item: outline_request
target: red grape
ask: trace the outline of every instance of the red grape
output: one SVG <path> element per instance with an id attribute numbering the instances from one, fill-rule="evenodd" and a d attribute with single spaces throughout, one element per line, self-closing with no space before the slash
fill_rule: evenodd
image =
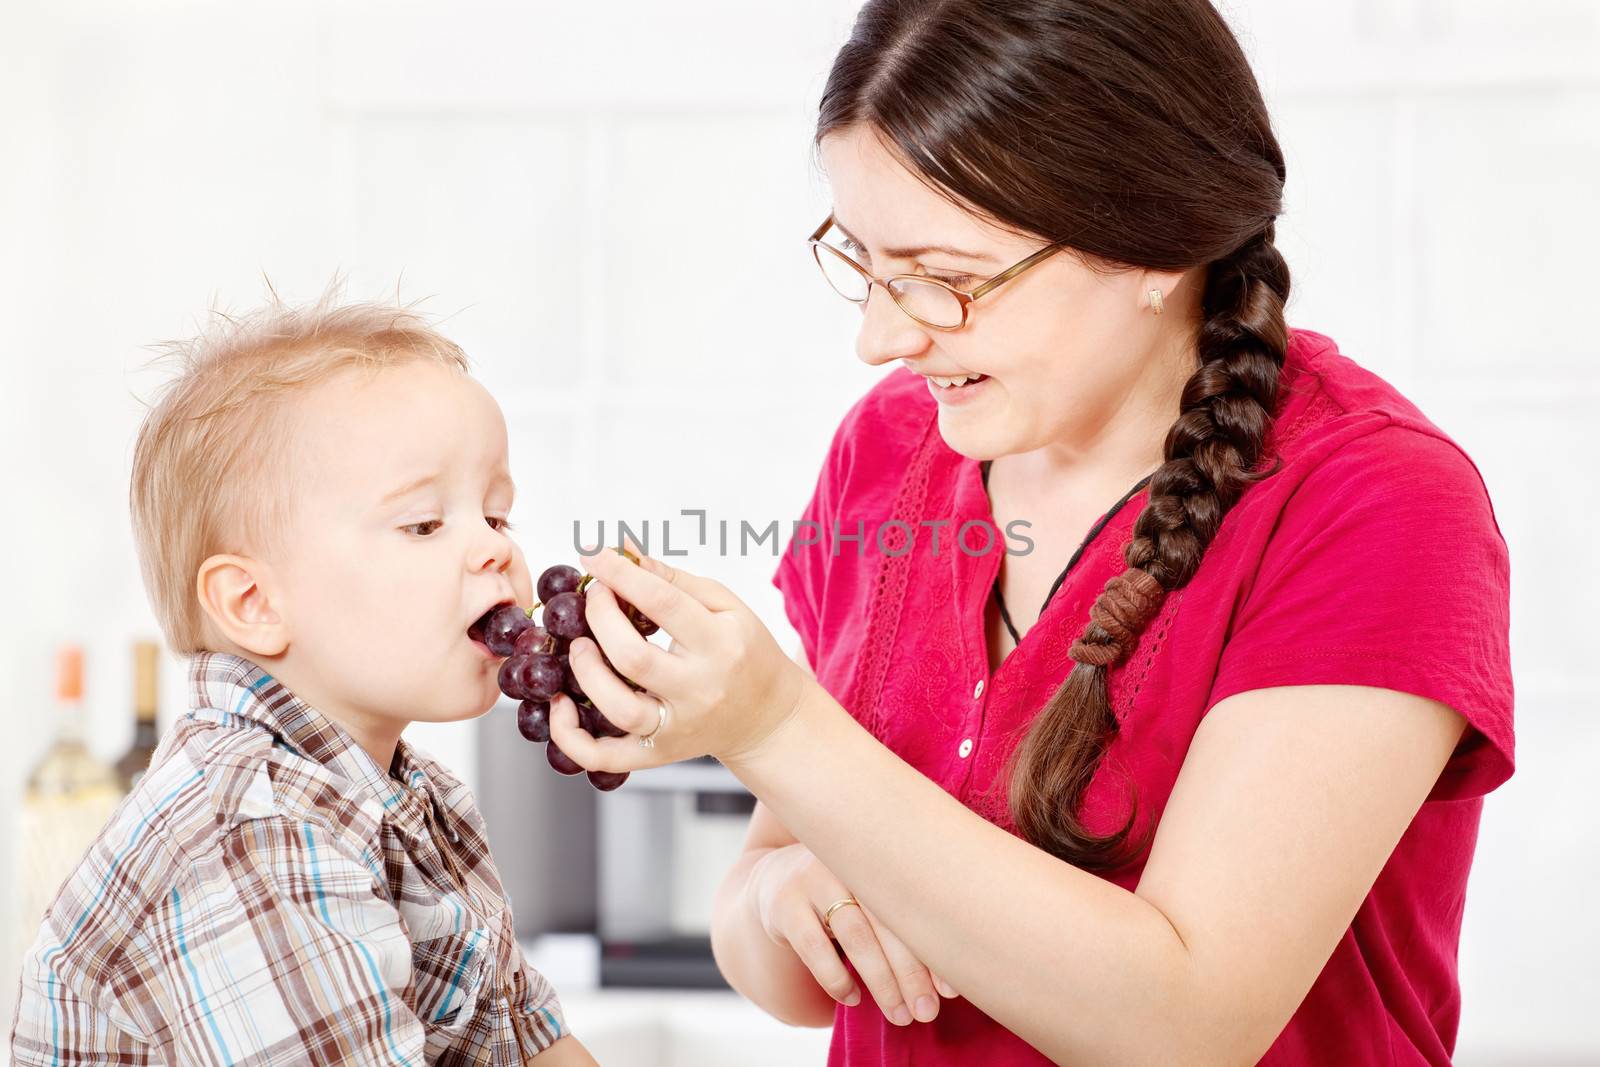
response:
<path id="1" fill-rule="evenodd" d="M 536 593 L 539 601 L 546 604 L 559 594 L 577 590 L 583 576 L 577 569 L 565 564 L 556 564 L 546 569 L 539 577 L 536 587 Z"/>
<path id="2" fill-rule="evenodd" d="M 518 678 L 527 697 L 543 700 L 548 700 L 561 691 L 564 683 L 564 675 L 560 657 L 549 653 L 537 653 L 527 658 L 528 665 L 524 673 Z"/>
<path id="3" fill-rule="evenodd" d="M 533 625 L 526 610 L 514 604 L 508 604 L 495 609 L 484 622 L 483 641 L 494 654 L 500 656 L 510 655 L 520 634 Z"/>
<path id="4" fill-rule="evenodd" d="M 536 584 L 537 596 L 543 607 L 542 625 L 534 623 L 532 613 L 515 605 L 502 605 L 485 614 L 469 628 L 469 636 L 506 660 L 500 666 L 498 682 L 503 694 L 520 702 L 517 714 L 518 733 L 531 742 L 545 743 L 548 763 L 562 775 L 577 775 L 585 770 L 552 741 L 550 729 L 550 700 L 564 692 L 576 703 L 580 727 L 596 738 L 621 738 L 627 735 L 594 706 L 571 669 L 568 653 L 571 642 L 579 637 L 593 637 L 586 618 L 586 587 L 589 580 L 574 567 L 559 563 L 544 570 Z M 647 638 L 658 630 L 657 625 L 632 604 L 619 598 L 619 606 L 637 632 Z M 627 772 L 589 772 L 590 785 L 601 791 L 617 789 L 628 779 Z M 622 679 L 637 692 L 644 688 L 626 678 Z M 602 652 L 604 662 L 616 672 Z"/>
<path id="5" fill-rule="evenodd" d="M 561 774 L 570 776 L 582 773 L 585 769 L 559 748 L 552 739 L 546 743 L 547 759 L 551 767 Z"/>
<path id="6" fill-rule="evenodd" d="M 544 626 L 553 635 L 570 640 L 590 635 L 585 616 L 585 600 L 582 594 L 570 591 L 559 594 L 544 605 Z"/>
<path id="7" fill-rule="evenodd" d="M 590 784 L 596 789 L 602 791 L 611 791 L 621 786 L 629 776 L 629 772 L 610 772 L 590 770 L 586 773 Z"/>
<path id="8" fill-rule="evenodd" d="M 541 701 L 524 700 L 518 708 L 517 723 L 519 731 L 526 740 L 536 743 L 544 743 L 550 741 L 549 720 L 549 703 Z"/>
<path id="9" fill-rule="evenodd" d="M 544 627 L 537 625 L 531 625 L 518 636 L 513 652 L 514 655 L 520 655 L 552 651 L 551 645 L 552 639 Z"/>
<path id="10" fill-rule="evenodd" d="M 608 737 L 614 738 L 627 736 L 627 732 L 614 724 L 598 709 L 591 706 L 579 706 L 580 725 L 595 738 Z"/>
<path id="11" fill-rule="evenodd" d="M 506 696 L 518 700 L 526 700 L 532 695 L 528 688 L 526 677 L 527 670 L 531 663 L 531 656 L 513 655 L 505 660 L 500 666 L 498 678 L 499 687 Z"/>

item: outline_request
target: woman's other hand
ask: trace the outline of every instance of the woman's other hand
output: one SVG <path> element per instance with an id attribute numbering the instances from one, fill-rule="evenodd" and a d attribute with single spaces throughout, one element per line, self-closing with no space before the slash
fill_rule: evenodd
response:
<path id="1" fill-rule="evenodd" d="M 859 1002 L 860 992 L 844 961 L 848 959 L 885 1016 L 897 1025 L 933 1021 L 939 1011 L 939 993 L 951 998 L 957 994 L 910 953 L 909 949 L 861 904 L 836 908 L 831 917 L 832 938 L 821 917 L 833 903 L 851 896 L 847 888 L 801 843 L 768 851 L 751 872 L 752 891 L 762 926 L 769 939 L 794 951 L 823 989 L 839 1002 L 851 1005 Z"/>

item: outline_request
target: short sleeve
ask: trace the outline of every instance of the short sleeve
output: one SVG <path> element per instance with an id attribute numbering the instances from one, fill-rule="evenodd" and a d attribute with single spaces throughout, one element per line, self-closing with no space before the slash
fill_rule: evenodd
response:
<path id="1" fill-rule="evenodd" d="M 512 960 L 511 977 L 496 1009 L 506 1014 L 508 1029 L 515 1035 L 516 1045 L 524 1056 L 530 1058 L 568 1034 L 567 1026 L 558 996 L 551 982 L 527 961 L 514 937 L 510 942 Z"/>
<path id="2" fill-rule="evenodd" d="M 782 594 L 787 617 L 799 636 L 809 664 L 816 670 L 819 663 L 819 641 L 826 580 L 825 553 L 805 551 L 806 544 L 818 542 L 820 533 L 833 529 L 849 469 L 854 428 L 861 416 L 864 401 L 852 408 L 835 432 L 810 499 L 782 551 L 772 582 Z"/>
<path id="3" fill-rule="evenodd" d="M 1438 700 L 1464 716 L 1469 727 L 1429 798 L 1458 799 L 1487 793 L 1509 777 L 1513 769 L 1513 694 L 1509 655 L 1509 559 L 1483 481 L 1469 458 L 1448 440 L 1392 423 L 1346 444 L 1322 460 L 1286 501 L 1230 627 L 1207 708 L 1240 691 L 1278 686 L 1336 684 L 1382 687 Z"/>

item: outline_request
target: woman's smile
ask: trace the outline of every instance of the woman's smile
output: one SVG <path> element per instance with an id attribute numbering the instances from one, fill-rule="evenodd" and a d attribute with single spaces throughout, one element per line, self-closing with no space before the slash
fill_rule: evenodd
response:
<path id="1" fill-rule="evenodd" d="M 951 377 L 930 375 L 923 375 L 928 384 L 929 391 L 941 405 L 955 405 L 969 403 L 983 393 L 990 379 L 987 375 L 977 374 L 963 374 Z"/>

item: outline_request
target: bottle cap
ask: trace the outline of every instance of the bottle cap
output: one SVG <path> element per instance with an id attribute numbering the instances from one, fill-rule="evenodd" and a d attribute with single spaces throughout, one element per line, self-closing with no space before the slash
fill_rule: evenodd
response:
<path id="1" fill-rule="evenodd" d="M 59 648 L 57 660 L 57 675 L 56 696 L 60 702 L 75 702 L 81 700 L 83 692 L 83 649 L 76 645 L 67 645 Z"/>

